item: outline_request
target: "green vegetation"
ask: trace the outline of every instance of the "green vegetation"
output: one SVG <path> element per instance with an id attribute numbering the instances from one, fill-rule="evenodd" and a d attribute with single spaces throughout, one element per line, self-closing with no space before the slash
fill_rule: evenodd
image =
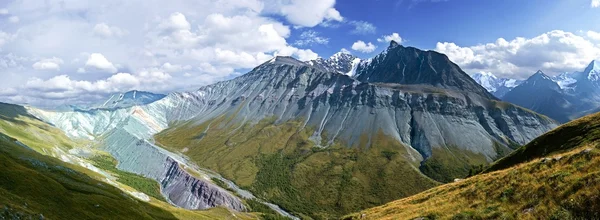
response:
<path id="1" fill-rule="evenodd" d="M 117 162 L 114 158 L 107 155 L 99 155 L 91 158 L 90 157 L 90 161 L 97 167 L 101 169 L 112 173 L 117 176 L 117 181 L 123 184 L 131 187 L 150 196 L 162 201 L 166 201 L 160 192 L 160 188 L 159 184 L 155 181 L 151 179 L 132 173 L 122 171 L 116 168 Z"/>
<path id="2" fill-rule="evenodd" d="M 520 148 L 513 152 L 508 156 L 497 161 L 487 170 L 489 172 L 497 170 L 504 169 L 529 160 L 549 155 L 550 154 L 570 150 L 577 147 L 593 143 L 600 141 L 600 114 L 594 114 L 577 120 L 564 125 L 557 128 L 535 139 L 528 144 Z"/>
<path id="3" fill-rule="evenodd" d="M 261 219 L 266 220 L 289 220 L 289 218 L 280 215 L 276 212 L 266 205 L 254 199 L 249 199 L 251 200 L 246 200 L 247 206 L 252 212 L 261 213 Z"/>
<path id="4" fill-rule="evenodd" d="M 0 133 L 0 185 L 0 208 L 6 207 L 7 211 L 4 215 L 43 216 L 49 219 L 176 219 L 172 214 L 161 209 L 135 199 L 125 194 L 117 188 L 91 178 L 74 170 L 72 166 L 54 158 L 41 155 L 14 143 L 15 140 Z"/>
<path id="5" fill-rule="evenodd" d="M 486 172 L 455 183 L 443 185 L 413 196 L 347 216 L 344 219 L 358 219 L 364 215 L 368 219 L 410 219 L 429 216 L 434 214 L 440 219 L 596 219 L 600 219 L 600 148 L 600 113 L 564 125 L 540 137 L 494 164 Z"/>
<path id="6" fill-rule="evenodd" d="M 290 121 L 279 124 L 274 123 L 276 118 L 269 118 L 256 123 L 237 124 L 232 121 L 233 115 L 225 115 L 199 125 L 191 123 L 179 124 L 155 136 L 156 141 L 168 150 L 184 153 L 201 166 L 217 171 L 226 178 L 264 198 L 303 218 L 323 219 L 336 217 L 362 209 L 379 205 L 392 200 L 412 195 L 435 186 L 439 184 L 420 173 L 417 168 L 419 164 L 410 160 L 406 147 L 394 139 L 379 132 L 365 135 L 350 148 L 345 144 L 337 141 L 327 148 L 316 147 L 309 137 L 313 135 L 314 128 L 302 128 L 303 121 Z M 201 139 L 197 138 L 199 134 L 203 134 Z M 326 134 L 321 137 L 327 140 Z"/>
<path id="7" fill-rule="evenodd" d="M 2 103 L 0 103 L 0 132 L 17 139 L 21 142 L 42 154 L 50 154 L 54 149 L 67 150 L 72 148 L 77 145 L 82 145 L 86 143 L 82 142 L 76 142 L 71 140 L 60 130 L 44 122 L 29 114 L 25 108 L 21 106 Z"/>
<path id="8" fill-rule="evenodd" d="M 446 183 L 451 182 L 455 179 L 467 177 L 473 170 L 473 166 L 477 167 L 488 163 L 484 155 L 474 153 L 470 151 L 461 149 L 457 147 L 449 147 L 445 148 L 432 148 L 432 154 L 433 156 L 427 159 L 421 164 L 420 169 L 423 173 L 435 180 Z"/>

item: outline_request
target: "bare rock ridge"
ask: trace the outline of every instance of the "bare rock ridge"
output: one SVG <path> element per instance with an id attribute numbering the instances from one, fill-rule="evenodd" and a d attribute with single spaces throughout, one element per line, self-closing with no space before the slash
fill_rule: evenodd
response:
<path id="1" fill-rule="evenodd" d="M 392 41 L 386 51 L 371 59 L 360 63 L 356 71 L 356 79 L 362 82 L 377 83 L 420 84 L 425 84 L 447 89 L 472 92 L 489 99 L 497 99 L 464 72 L 445 55 L 434 51 L 425 51 L 412 47 L 406 47 L 398 44 Z"/>

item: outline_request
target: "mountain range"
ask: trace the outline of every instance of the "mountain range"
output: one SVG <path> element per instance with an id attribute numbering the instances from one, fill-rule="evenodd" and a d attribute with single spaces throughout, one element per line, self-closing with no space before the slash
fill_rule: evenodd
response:
<path id="1" fill-rule="evenodd" d="M 562 73 L 553 77 L 547 75 L 540 70 L 535 73 L 525 80 L 519 80 L 504 78 L 499 78 L 491 73 L 479 73 L 471 75 L 473 79 L 497 97 L 503 100 L 535 111 L 548 116 L 562 123 L 567 122 L 586 115 L 600 111 L 600 87 L 599 85 L 600 61 L 592 61 L 583 72 Z"/>
<path id="2" fill-rule="evenodd" d="M 36 152 L 88 169 L 102 181 L 108 181 L 141 201 L 179 207 L 179 216 L 187 210 L 209 210 L 205 215 L 213 215 L 214 207 L 224 207 L 238 217 L 251 210 L 267 217 L 283 216 L 294 219 L 330 219 L 413 195 L 466 176 L 475 168 L 488 165 L 559 125 L 557 121 L 527 109 L 500 100 L 481 86 L 445 55 L 434 51 L 426 51 L 392 42 L 385 50 L 371 59 L 360 59 L 348 53 L 338 53 L 329 58 L 303 62 L 290 57 L 276 57 L 236 78 L 201 87 L 195 91 L 171 93 L 165 96 L 138 91 L 133 91 L 113 96 L 89 109 L 51 111 L 32 107 L 21 107 L 20 114 L 30 116 L 31 120 L 15 124 L 9 116 L 0 118 L 1 132 L 17 139 Z M 28 125 L 27 130 L 42 126 L 51 133 L 30 130 L 34 137 L 11 131 L 15 125 Z M 58 141 L 35 141 L 47 136 Z M 539 80 L 545 82 L 545 75 L 539 73 Z"/>
<path id="3" fill-rule="evenodd" d="M 237 78 L 202 87 L 195 91 L 173 93 L 151 103 L 122 108 L 101 108 L 90 111 L 51 111 L 29 108 L 28 112 L 62 130 L 71 138 L 91 141 L 93 149 L 107 152 L 116 159 L 118 169 L 160 182 L 160 192 L 171 204 L 190 209 L 204 209 L 222 205 L 238 212 L 248 209 L 247 200 L 257 196 L 280 214 L 313 219 L 334 218 L 355 211 L 411 195 L 467 175 L 471 167 L 490 163 L 558 125 L 556 121 L 517 106 L 499 100 L 474 81 L 445 55 L 432 51 L 425 51 L 391 42 L 389 47 L 372 59 L 361 60 L 349 54 L 339 53 L 327 59 L 303 62 L 290 57 L 276 57 Z M 234 193 L 222 190 L 223 181 Z"/>

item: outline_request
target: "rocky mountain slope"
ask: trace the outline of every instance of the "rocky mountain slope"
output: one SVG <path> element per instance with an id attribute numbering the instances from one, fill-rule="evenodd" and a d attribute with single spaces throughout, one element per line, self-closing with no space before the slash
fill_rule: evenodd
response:
<path id="1" fill-rule="evenodd" d="M 600 126 L 600 114 L 594 114 L 566 124 L 536 139 L 495 163 L 484 173 L 453 183 L 438 187 L 420 194 L 347 216 L 343 219 L 513 219 L 600 219 L 600 204 L 597 199 L 600 195 L 600 135 L 598 127 Z"/>
<path id="2" fill-rule="evenodd" d="M 498 100 L 475 82 L 443 54 L 401 46 L 393 42 L 383 53 L 372 59 L 358 62 L 346 56 L 335 70 L 309 62 L 301 62 L 289 57 L 277 57 L 234 79 L 209 85 L 192 92 L 174 93 L 151 104 L 116 110 L 98 110 L 87 112 L 51 112 L 31 109 L 32 113 L 66 131 L 71 137 L 95 140 L 100 148 L 110 152 L 119 162 L 118 168 L 160 181 L 167 179 L 165 161 L 173 160 L 181 164 L 192 162 L 217 172 L 241 187 L 304 218 L 330 218 L 414 194 L 455 178 L 466 176 L 472 165 L 486 164 L 510 152 L 515 145 L 524 144 L 558 125 L 555 121 L 525 109 Z M 162 193 L 176 201 L 185 197 L 176 194 L 194 192 L 190 187 L 172 191 L 164 187 Z M 223 198 L 224 204 L 232 208 L 239 207 L 233 198 Z M 355 74 L 342 74 L 351 66 L 356 69 Z M 194 202 L 187 200 L 176 205 L 184 207 Z M 198 196 L 206 205 L 211 202 Z M 191 184 L 174 184 L 187 187 Z M 336 62 L 323 62 L 329 65 Z"/>
<path id="3" fill-rule="evenodd" d="M 566 122 L 570 121 L 570 115 L 574 113 L 572 109 L 575 102 L 575 98 L 565 93 L 555 81 L 541 71 L 538 71 L 524 82 L 505 95 L 503 98 L 505 101 L 519 105 L 548 116 L 560 122 Z"/>

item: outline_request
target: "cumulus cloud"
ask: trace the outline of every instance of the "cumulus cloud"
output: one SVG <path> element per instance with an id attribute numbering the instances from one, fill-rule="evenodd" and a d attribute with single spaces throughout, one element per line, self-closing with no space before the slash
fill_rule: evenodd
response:
<path id="1" fill-rule="evenodd" d="M 4 8 L 0 8 L 0 15 L 8 15 L 9 13 L 8 9 Z"/>
<path id="2" fill-rule="evenodd" d="M 591 3 L 591 7 L 594 8 L 600 7 L 600 0 L 592 0 Z"/>
<path id="3" fill-rule="evenodd" d="M 391 42 L 392 40 L 400 44 L 404 41 L 398 33 L 393 33 L 390 35 L 385 35 L 380 38 L 377 39 L 378 42 L 387 43 Z"/>
<path id="4" fill-rule="evenodd" d="M 372 24 L 368 22 L 364 21 L 351 21 L 350 24 L 354 26 L 354 28 L 351 32 L 351 33 L 356 34 L 374 34 L 376 31 L 376 27 Z"/>
<path id="5" fill-rule="evenodd" d="M 598 41 L 600 41 L 600 34 L 599 32 L 589 31 L 587 32 L 587 36 L 591 39 Z"/>
<path id="6" fill-rule="evenodd" d="M 90 68 L 111 73 L 115 73 L 117 72 L 117 68 L 101 54 L 99 53 L 92 53 L 89 57 L 85 64 L 86 68 Z"/>
<path id="7" fill-rule="evenodd" d="M 360 40 L 353 44 L 351 48 L 356 51 L 358 51 L 364 53 L 370 53 L 374 51 L 377 47 L 373 44 L 371 42 L 367 43 L 364 42 Z"/>
<path id="8" fill-rule="evenodd" d="M 319 35 L 319 33 L 312 30 L 308 30 L 308 31 L 301 32 L 303 33 L 299 36 L 299 40 L 295 41 L 294 45 L 303 46 L 310 46 L 315 44 L 319 44 L 324 45 L 329 43 L 329 38 L 323 37 Z"/>
<path id="9" fill-rule="evenodd" d="M 115 26 L 110 26 L 105 23 L 99 23 L 94 26 L 93 31 L 97 36 L 109 38 L 110 37 L 119 37 L 124 36 L 126 32 L 123 30 Z"/>
<path id="10" fill-rule="evenodd" d="M 33 64 L 32 67 L 37 70 L 56 70 L 54 71 L 60 70 L 60 65 L 64 63 L 62 59 L 54 57 L 54 58 L 47 59 L 43 59 Z"/>
<path id="11" fill-rule="evenodd" d="M 339 12 L 334 8 L 335 0 L 290 0 L 287 4 L 283 4 L 281 7 L 280 13 L 285 16 L 287 20 L 291 23 L 295 25 L 307 27 L 313 27 L 325 21 L 343 21 L 343 18 Z"/>
<path id="12" fill-rule="evenodd" d="M 588 65 L 592 60 L 600 58 L 600 46 L 589 41 L 585 37 L 560 30 L 554 30 L 532 38 L 525 38 L 519 37 L 509 41 L 502 38 L 497 39 L 495 42 L 468 47 L 464 47 L 450 42 L 438 42 L 435 50 L 445 54 L 454 62 L 458 64 L 468 72 L 491 72 L 502 77 L 506 77 L 525 78 L 539 69 L 551 74 L 555 74 L 565 72 L 580 71 Z"/>
<path id="13" fill-rule="evenodd" d="M 158 87 L 165 86 L 165 81 L 171 78 L 169 74 L 155 70 L 146 70 L 135 74 L 127 73 L 117 73 L 107 78 L 94 81 L 82 80 L 75 80 L 67 75 L 58 75 L 45 80 L 40 78 L 34 77 L 30 78 L 25 84 L 23 88 L 26 93 L 32 93 L 44 99 L 72 99 L 82 94 L 95 95 L 103 95 L 135 89 L 142 89 L 152 87 Z"/>

